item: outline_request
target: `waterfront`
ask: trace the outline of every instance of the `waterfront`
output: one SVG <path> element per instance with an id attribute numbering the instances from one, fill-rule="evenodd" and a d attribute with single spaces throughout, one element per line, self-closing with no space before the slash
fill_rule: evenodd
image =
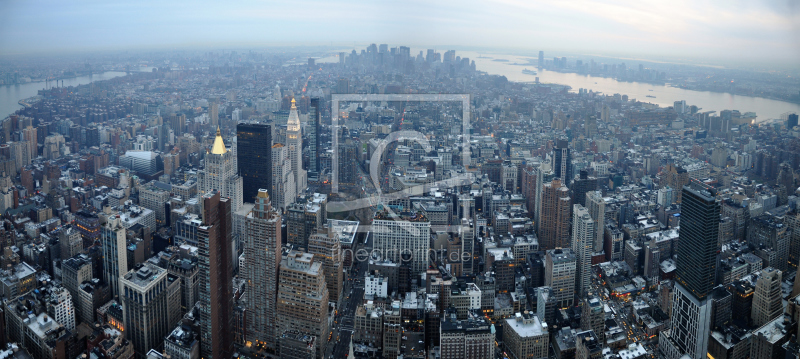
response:
<path id="1" fill-rule="evenodd" d="M 45 86 L 54 87 L 55 81 L 46 83 L 44 82 L 32 82 L 23 84 L 9 85 L 0 85 L 0 118 L 4 118 L 22 107 L 18 103 L 20 100 L 29 98 L 38 94 L 38 91 L 45 88 Z M 63 81 L 59 80 L 59 86 L 75 86 L 87 84 L 93 81 L 100 81 L 126 75 L 126 72 L 109 71 L 108 72 L 65 79 Z"/>
<path id="2" fill-rule="evenodd" d="M 795 112 L 800 113 L 800 104 L 792 103 L 757 97 L 736 95 L 716 92 L 687 90 L 668 86 L 636 82 L 622 82 L 611 78 L 595 77 L 573 73 L 564 73 L 537 69 L 533 66 L 527 65 L 514 65 L 527 63 L 531 57 L 463 51 L 456 54 L 475 61 L 477 70 L 492 74 L 506 76 L 510 81 L 525 82 L 533 82 L 537 76 L 540 82 L 567 85 L 572 87 L 571 91 L 577 92 L 580 87 L 609 95 L 617 93 L 625 95 L 637 100 L 657 104 L 663 107 L 672 106 L 674 101 L 685 100 L 688 105 L 694 105 L 700 107 L 704 111 L 738 110 L 742 112 L 756 112 L 758 122 L 779 119 L 781 114 L 788 112 Z M 537 70 L 537 75 L 523 74 L 522 69 Z M 648 95 L 656 97 L 649 99 Z"/>

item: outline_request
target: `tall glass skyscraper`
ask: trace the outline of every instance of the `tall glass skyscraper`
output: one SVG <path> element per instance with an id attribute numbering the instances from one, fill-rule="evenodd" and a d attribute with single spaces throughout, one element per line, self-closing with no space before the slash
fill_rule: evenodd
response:
<path id="1" fill-rule="evenodd" d="M 253 123 L 239 123 L 237 126 L 237 152 L 238 172 L 243 180 L 243 201 L 251 203 L 255 200 L 259 189 L 265 189 L 272 192 L 272 129 L 269 124 Z"/>
<path id="2" fill-rule="evenodd" d="M 677 246 L 677 272 L 672 304 L 672 316 L 669 330 L 662 332 L 659 338 L 659 349 L 663 358 L 677 359 L 685 355 L 695 359 L 706 358 L 712 316 L 714 279 L 716 268 L 718 247 L 717 242 L 720 214 L 720 204 L 717 200 L 714 189 L 694 181 L 683 187 L 682 195 L 680 239 Z"/>

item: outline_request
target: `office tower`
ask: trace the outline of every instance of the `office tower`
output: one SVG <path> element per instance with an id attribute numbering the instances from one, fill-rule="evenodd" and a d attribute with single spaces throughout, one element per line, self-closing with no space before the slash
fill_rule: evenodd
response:
<path id="1" fill-rule="evenodd" d="M 237 163 L 236 154 L 232 151 L 226 148 L 219 129 L 217 127 L 216 136 L 211 151 L 207 151 L 204 160 L 205 167 L 197 173 L 199 194 L 204 195 L 215 191 L 219 193 L 221 197 L 229 198 L 233 213 L 241 207 L 243 202 L 242 191 L 243 184 L 242 177 L 237 174 Z"/>
<path id="2" fill-rule="evenodd" d="M 321 120 L 321 114 L 322 110 L 319 97 L 310 99 L 308 131 L 310 160 L 308 167 L 309 172 L 313 172 L 318 175 L 321 171 L 319 153 L 317 152 L 321 149 L 320 142 Z"/>
<path id="3" fill-rule="evenodd" d="M 517 313 L 514 317 L 505 319 L 505 325 L 503 325 L 503 343 L 506 350 L 511 354 L 510 358 L 544 358 L 548 357 L 549 346 L 549 335 L 547 323 L 541 321 L 536 315 L 526 313 Z"/>
<path id="4" fill-rule="evenodd" d="M 605 201 L 600 191 L 590 191 L 585 196 L 585 206 L 595 223 L 595 229 L 596 237 L 593 244 L 593 251 L 597 253 L 602 251 L 604 246 L 605 211 Z"/>
<path id="5" fill-rule="evenodd" d="M 798 126 L 798 114 L 789 114 L 787 118 L 787 128 L 790 129 L 794 128 L 794 127 Z"/>
<path id="6" fill-rule="evenodd" d="M 251 203 L 255 199 L 259 189 L 263 189 L 272 190 L 272 145 L 272 128 L 269 124 L 251 123 L 238 123 L 237 128 L 237 162 L 238 172 L 242 179 L 242 194 L 243 202 Z"/>
<path id="7" fill-rule="evenodd" d="M 598 296 L 591 294 L 582 299 L 581 312 L 581 322 L 580 326 L 581 330 L 593 330 L 602 344 L 604 342 L 605 322 L 605 318 L 604 305 Z"/>
<path id="8" fill-rule="evenodd" d="M 308 253 L 314 254 L 316 260 L 321 260 L 329 295 L 329 301 L 339 303 L 343 290 L 343 260 L 339 236 L 330 230 L 328 234 L 322 233 L 314 234 L 309 237 L 308 244 Z"/>
<path id="9" fill-rule="evenodd" d="M 406 212 L 399 214 L 384 211 L 376 212 L 373 222 L 373 233 L 374 243 L 373 248 L 384 255 L 382 259 L 391 261 L 399 264 L 403 258 L 403 262 L 410 263 L 411 275 L 416 275 L 427 270 L 428 264 L 428 252 L 430 244 L 430 221 L 424 214 L 417 212 Z"/>
<path id="10" fill-rule="evenodd" d="M 64 259 L 71 258 L 83 252 L 83 243 L 81 234 L 75 227 L 69 226 L 58 233 L 61 258 Z"/>
<path id="11" fill-rule="evenodd" d="M 303 168 L 302 163 L 302 131 L 294 97 L 291 102 L 291 107 L 289 117 L 287 124 L 286 137 L 286 145 L 293 172 L 295 176 L 297 192 L 301 192 L 307 187 L 306 176 L 306 172 Z"/>
<path id="12" fill-rule="evenodd" d="M 591 270 L 593 247 L 593 243 L 596 237 L 595 232 L 595 223 L 586 208 L 577 204 L 574 207 L 574 212 L 572 228 L 572 249 L 576 257 L 576 290 L 579 297 L 587 295 L 591 287 Z"/>
<path id="13" fill-rule="evenodd" d="M 218 127 L 219 125 L 219 105 L 216 98 L 212 98 L 214 99 L 210 99 L 208 107 L 209 115 L 209 122 L 212 128 L 214 127 Z"/>
<path id="14" fill-rule="evenodd" d="M 338 60 L 340 65 L 344 65 L 345 63 L 345 56 L 346 56 L 345 52 L 339 52 L 338 56 Z"/>
<path id="15" fill-rule="evenodd" d="M 544 66 L 544 53 L 543 51 L 539 51 L 538 56 L 538 66 L 539 68 L 543 68 Z"/>
<path id="16" fill-rule="evenodd" d="M 569 147 L 569 142 L 565 139 L 558 139 L 553 150 L 552 157 L 552 168 L 557 178 L 559 178 L 564 185 L 569 187 L 573 179 L 571 154 Z"/>
<path id="17" fill-rule="evenodd" d="M 119 284 L 119 277 L 126 272 L 128 268 L 127 257 L 126 230 L 122 225 L 119 215 L 115 215 L 108 218 L 107 222 L 102 228 L 101 239 L 103 254 L 103 280 L 111 287 L 111 293 L 114 298 L 119 298 L 121 294 Z"/>
<path id="18" fill-rule="evenodd" d="M 570 235 L 569 228 L 571 200 L 569 196 L 569 191 L 567 187 L 562 185 L 562 181 L 558 179 L 553 179 L 552 181 L 543 185 L 541 196 L 541 222 L 539 226 L 539 237 L 540 249 L 545 250 L 568 247 Z"/>
<path id="19" fill-rule="evenodd" d="M 322 358 L 327 344 L 328 336 L 328 303 L 329 295 L 325 280 L 321 261 L 315 260 L 314 255 L 309 253 L 304 253 L 292 250 L 281 261 L 278 287 L 277 310 L 278 321 L 277 329 L 280 334 L 290 330 L 297 330 L 317 337 L 318 348 L 316 358 Z"/>
<path id="20" fill-rule="evenodd" d="M 588 177 L 588 172 L 585 170 L 580 170 L 579 174 L 579 178 L 574 180 L 573 185 L 569 188 L 572 190 L 574 202 L 583 206 L 586 206 L 586 194 L 592 191 L 597 190 L 597 177 Z"/>
<path id="21" fill-rule="evenodd" d="M 232 228 L 231 219 L 232 206 L 230 198 L 221 198 L 219 192 L 212 191 L 204 194 L 201 199 L 202 207 L 202 224 L 198 229 L 198 239 L 199 275 L 200 282 L 199 287 L 199 319 L 201 338 L 201 357 L 209 359 L 217 359 L 226 358 L 231 355 L 231 346 L 233 341 L 231 324 L 233 307 L 231 237 Z"/>
<path id="22" fill-rule="evenodd" d="M 146 353 L 151 349 L 160 347 L 165 337 L 170 331 L 175 323 L 170 323 L 170 314 L 181 310 L 175 303 L 179 303 L 180 299 L 176 302 L 172 296 L 180 296 L 179 281 L 169 282 L 166 270 L 150 263 L 139 264 L 120 278 L 120 286 L 124 289 L 121 298 L 125 327 L 125 335 L 133 344 L 137 359 L 147 358 Z"/>
<path id="23" fill-rule="evenodd" d="M 552 293 L 558 308 L 566 308 L 572 306 L 574 302 L 575 276 L 576 272 L 576 256 L 572 250 L 568 248 L 558 249 L 548 250 L 545 257 L 545 286 L 552 288 Z"/>
<path id="24" fill-rule="evenodd" d="M 246 282 L 248 295 L 246 305 L 247 340 L 256 344 L 264 344 L 272 350 L 276 350 L 278 345 L 275 338 L 280 334 L 275 331 L 276 321 L 276 307 L 278 268 L 281 258 L 281 217 L 279 212 L 272 207 L 268 193 L 265 189 L 259 189 L 253 209 L 245 218 L 244 247 L 244 257 L 246 262 L 243 273 L 243 277 Z"/>
<path id="25" fill-rule="evenodd" d="M 275 143 L 272 148 L 272 186 L 271 195 L 274 208 L 282 210 L 288 208 L 289 204 L 293 203 L 296 195 L 296 187 L 295 177 L 291 167 L 291 162 L 287 155 L 287 147 L 279 143 Z"/>
<path id="26" fill-rule="evenodd" d="M 760 327 L 780 316 L 783 312 L 782 295 L 781 289 L 782 275 L 781 271 L 771 267 L 767 267 L 761 271 L 761 275 L 757 280 L 752 304 L 751 313 L 752 322 L 755 327 Z"/>
<path id="27" fill-rule="evenodd" d="M 441 347 L 440 359 L 482 359 L 494 357 L 494 351 L 495 335 L 492 327 L 492 323 L 486 318 L 482 316 L 477 316 L 462 320 L 457 319 L 455 311 L 449 311 L 443 317 L 439 327 L 440 349 Z"/>
<path id="28" fill-rule="evenodd" d="M 385 309 L 384 313 L 383 330 L 383 341 L 382 345 L 384 357 L 394 359 L 398 357 L 400 350 L 401 340 L 403 332 L 401 325 L 401 320 L 400 301 L 396 300 L 391 302 L 391 307 Z"/>
<path id="29" fill-rule="evenodd" d="M 659 338 L 659 349 L 665 358 L 676 359 L 687 353 L 690 358 L 703 359 L 707 350 L 712 308 L 711 302 L 707 297 L 714 287 L 717 259 L 718 224 L 720 216 L 720 204 L 716 201 L 714 189 L 706 186 L 699 182 L 693 182 L 688 186 L 684 186 L 682 192 L 681 221 L 681 238 L 677 246 L 676 280 L 673 296 L 671 325 L 669 330 L 662 332 Z"/>

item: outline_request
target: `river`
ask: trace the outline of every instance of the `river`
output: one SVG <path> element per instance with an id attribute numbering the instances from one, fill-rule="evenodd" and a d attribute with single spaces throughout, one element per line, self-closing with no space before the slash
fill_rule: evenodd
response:
<path id="1" fill-rule="evenodd" d="M 472 52 L 456 52 L 460 56 L 465 56 L 475 61 L 477 70 L 493 74 L 506 76 L 510 81 L 525 82 L 533 82 L 537 76 L 540 82 L 545 83 L 563 84 L 572 87 L 571 91 L 577 92 L 579 88 L 587 89 L 609 95 L 617 93 L 627 95 L 640 101 L 653 103 L 664 107 L 673 105 L 674 101 L 685 100 L 687 106 L 694 105 L 705 111 L 739 110 L 741 112 L 756 112 L 758 122 L 780 119 L 781 114 L 788 112 L 795 112 L 800 113 L 800 104 L 786 102 L 758 97 L 735 95 L 727 93 L 687 90 L 668 86 L 636 82 L 621 82 L 612 78 L 596 77 L 572 73 L 565 73 L 543 70 L 539 71 L 535 66 L 513 65 L 527 63 L 530 57 Z M 538 72 L 535 76 L 521 73 L 524 68 Z M 647 98 L 648 94 L 656 98 Z M 508 61 L 493 61 L 499 59 Z"/>
<path id="2" fill-rule="evenodd" d="M 39 90 L 44 89 L 46 85 L 50 87 L 54 86 L 55 82 L 32 82 L 30 83 L 11 85 L 0 85 L 0 119 L 4 118 L 21 108 L 17 101 L 37 95 Z M 93 81 L 100 81 L 126 75 L 126 72 L 109 71 L 107 72 L 65 79 L 63 81 L 63 85 L 59 82 L 59 86 L 76 86 L 80 85 L 87 84 Z"/>

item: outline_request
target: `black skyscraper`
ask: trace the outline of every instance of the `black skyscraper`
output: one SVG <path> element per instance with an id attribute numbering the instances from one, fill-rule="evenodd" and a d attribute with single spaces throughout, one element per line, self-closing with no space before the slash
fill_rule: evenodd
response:
<path id="1" fill-rule="evenodd" d="M 788 129 L 792 129 L 794 127 L 798 125 L 798 114 L 790 114 L 789 116 L 788 114 L 787 127 Z"/>
<path id="2" fill-rule="evenodd" d="M 310 100 L 309 117 L 310 124 L 308 132 L 310 156 L 310 159 L 308 167 L 308 171 L 318 173 L 320 170 L 320 162 L 318 152 L 320 147 L 319 143 L 320 141 L 319 137 L 320 129 L 320 115 L 321 111 L 319 98 L 313 98 Z"/>
<path id="3" fill-rule="evenodd" d="M 677 280 L 698 299 L 702 300 L 714 289 L 718 247 L 718 235 L 720 215 L 720 204 L 716 201 L 714 189 L 693 180 L 688 186 L 683 187 L 681 210 L 680 237 L 677 250 Z"/>
<path id="4" fill-rule="evenodd" d="M 556 177 L 560 178 L 565 185 L 569 187 L 573 179 L 571 155 L 568 141 L 563 139 L 558 139 L 553 150 L 553 160 L 552 167 Z"/>
<path id="5" fill-rule="evenodd" d="M 237 151 L 238 171 L 243 180 L 243 202 L 253 202 L 257 194 L 259 189 L 268 189 L 271 193 L 272 187 L 272 130 L 271 126 L 267 124 L 249 123 L 241 123 L 237 125 Z"/>
<path id="6" fill-rule="evenodd" d="M 597 177 L 588 177 L 588 172 L 584 170 L 580 170 L 579 175 L 579 179 L 575 180 L 571 188 L 573 192 L 573 202 L 586 206 L 586 193 L 597 190 Z"/>

